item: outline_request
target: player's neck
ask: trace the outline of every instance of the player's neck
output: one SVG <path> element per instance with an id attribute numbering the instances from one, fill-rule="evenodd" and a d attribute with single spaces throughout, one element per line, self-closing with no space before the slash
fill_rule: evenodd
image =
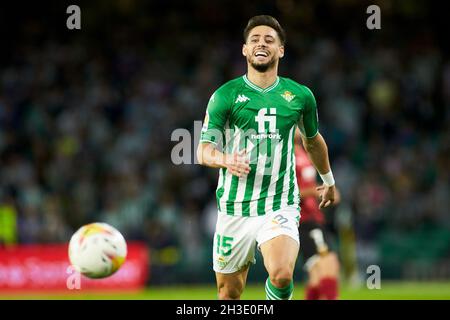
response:
<path id="1" fill-rule="evenodd" d="M 260 72 L 249 66 L 247 72 L 247 76 L 248 80 L 259 87 L 264 89 L 269 87 L 273 84 L 274 84 L 276 80 L 278 75 L 277 69 L 278 68 L 274 67 L 270 69 L 265 72 Z"/>

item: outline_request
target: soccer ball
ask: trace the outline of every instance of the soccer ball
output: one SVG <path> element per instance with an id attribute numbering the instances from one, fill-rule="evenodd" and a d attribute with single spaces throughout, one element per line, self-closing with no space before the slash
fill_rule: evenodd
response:
<path id="1" fill-rule="evenodd" d="M 73 234 L 70 240 L 68 253 L 70 261 L 76 270 L 87 277 L 95 279 L 108 277 L 116 272 L 125 261 L 127 253 L 127 245 L 125 240 L 121 233 L 113 227 L 105 223 L 92 223 L 83 226 Z"/>

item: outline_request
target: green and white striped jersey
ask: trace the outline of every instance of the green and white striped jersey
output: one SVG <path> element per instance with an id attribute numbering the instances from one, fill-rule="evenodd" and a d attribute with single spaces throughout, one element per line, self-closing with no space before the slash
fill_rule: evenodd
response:
<path id="1" fill-rule="evenodd" d="M 274 84 L 267 88 L 263 89 L 250 82 L 245 75 L 228 82 L 219 88 L 210 98 L 202 130 L 200 142 L 214 143 L 226 153 L 232 153 L 246 149 L 249 158 L 251 170 L 247 176 L 239 178 L 229 173 L 227 169 L 221 167 L 216 193 L 219 212 L 230 215 L 249 216 L 259 216 L 281 209 L 287 206 L 299 206 L 299 193 L 295 171 L 294 138 L 296 126 L 300 128 L 301 134 L 309 138 L 314 137 L 318 132 L 318 118 L 315 98 L 308 88 L 288 78 L 278 77 Z"/>

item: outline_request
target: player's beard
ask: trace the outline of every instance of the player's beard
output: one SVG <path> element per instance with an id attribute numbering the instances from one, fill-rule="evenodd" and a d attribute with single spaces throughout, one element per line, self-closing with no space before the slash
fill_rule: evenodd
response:
<path id="1" fill-rule="evenodd" d="M 249 62 L 252 67 L 259 72 L 263 73 L 271 69 L 275 66 L 276 62 L 275 57 L 273 57 L 266 63 L 257 63 L 253 60 L 250 60 Z"/>

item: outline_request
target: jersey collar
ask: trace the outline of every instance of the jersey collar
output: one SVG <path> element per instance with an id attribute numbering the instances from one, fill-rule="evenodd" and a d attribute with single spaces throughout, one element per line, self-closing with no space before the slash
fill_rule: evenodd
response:
<path id="1" fill-rule="evenodd" d="M 266 93 L 274 89 L 279 83 L 279 78 L 278 75 L 274 83 L 270 86 L 264 89 L 254 84 L 248 79 L 246 73 L 243 77 L 245 83 L 253 89 L 259 92 Z"/>

